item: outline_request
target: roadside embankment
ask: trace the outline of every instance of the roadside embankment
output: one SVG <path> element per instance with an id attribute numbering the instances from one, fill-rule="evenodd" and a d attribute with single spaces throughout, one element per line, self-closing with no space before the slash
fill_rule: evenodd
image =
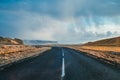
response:
<path id="1" fill-rule="evenodd" d="M 38 55 L 43 52 L 52 48 L 48 47 L 40 47 L 38 48 L 30 46 L 20 45 L 2 45 L 4 46 L 0 46 L 0 66 L 1 66 L 11 63 L 18 61 L 25 58 L 31 57 L 37 55 Z"/>
<path id="2" fill-rule="evenodd" d="M 92 50 L 99 51 L 104 51 L 116 53 L 120 53 L 120 47 L 110 46 L 81 46 L 80 48 Z"/>
<path id="3" fill-rule="evenodd" d="M 110 64 L 112 64 L 120 68 L 120 47 L 114 47 L 110 46 L 112 47 L 104 46 L 70 46 L 68 47 L 76 50 L 78 50 L 85 53 L 86 54 L 95 58 L 100 59 Z"/>

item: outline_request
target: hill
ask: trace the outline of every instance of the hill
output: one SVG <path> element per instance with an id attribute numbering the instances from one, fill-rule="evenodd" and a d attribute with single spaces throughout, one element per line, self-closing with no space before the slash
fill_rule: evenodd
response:
<path id="1" fill-rule="evenodd" d="M 115 38 L 111 38 L 100 40 L 93 42 L 89 42 L 83 45 L 90 46 L 120 46 L 120 37 L 113 37 Z"/>
<path id="2" fill-rule="evenodd" d="M 19 45 L 23 44 L 23 41 L 21 39 L 15 38 L 15 39 L 3 37 L 0 36 L 0 44 L 3 45 Z"/>
<path id="3" fill-rule="evenodd" d="M 59 42 L 55 41 L 51 41 L 41 40 L 23 40 L 24 42 L 24 44 L 31 45 L 40 45 L 53 44 L 57 44 Z"/>

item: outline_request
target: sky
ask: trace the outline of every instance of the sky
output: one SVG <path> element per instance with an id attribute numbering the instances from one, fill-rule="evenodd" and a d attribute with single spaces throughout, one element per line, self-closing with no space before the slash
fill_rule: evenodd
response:
<path id="1" fill-rule="evenodd" d="M 95 41 L 101 39 L 113 37 L 120 36 L 120 0 L 0 0 L 0 36 L 10 37 L 15 38 L 15 37 L 23 39 L 38 40 L 52 40 L 57 41 L 60 43 L 82 43 L 90 41 Z"/>

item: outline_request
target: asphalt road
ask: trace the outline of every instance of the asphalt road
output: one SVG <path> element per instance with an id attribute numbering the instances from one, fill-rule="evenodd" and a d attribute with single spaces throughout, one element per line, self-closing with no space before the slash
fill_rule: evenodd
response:
<path id="1" fill-rule="evenodd" d="M 17 63 L 7 67 L 2 70 L 0 70 L 0 80 L 120 80 L 120 72 L 115 69 L 112 68 L 107 65 L 106 65 L 102 63 L 97 60 L 93 59 L 90 57 L 84 55 L 83 53 L 67 48 L 54 47 L 49 51 L 43 53 L 43 54 L 36 57 L 31 58 L 22 62 Z"/>

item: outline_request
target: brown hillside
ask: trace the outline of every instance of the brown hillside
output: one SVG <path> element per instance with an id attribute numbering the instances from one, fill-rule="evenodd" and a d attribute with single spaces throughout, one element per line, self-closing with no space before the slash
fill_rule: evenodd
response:
<path id="1" fill-rule="evenodd" d="M 23 41 L 20 39 L 14 38 L 16 39 L 8 38 L 0 37 L 0 44 L 3 45 L 1 44 L 6 45 L 19 45 L 23 44 Z"/>
<path id="2" fill-rule="evenodd" d="M 120 46 L 120 37 L 117 37 L 113 38 L 105 39 L 93 42 L 89 42 L 83 45 L 92 46 Z"/>

